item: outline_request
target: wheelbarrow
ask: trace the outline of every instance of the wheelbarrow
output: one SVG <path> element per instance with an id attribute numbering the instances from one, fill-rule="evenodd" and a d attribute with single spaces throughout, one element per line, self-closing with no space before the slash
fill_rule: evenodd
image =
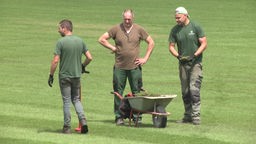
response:
<path id="1" fill-rule="evenodd" d="M 138 124 L 138 121 L 139 115 L 143 113 L 147 114 L 151 114 L 152 116 L 153 125 L 158 128 L 165 128 L 167 123 L 167 116 L 171 114 L 165 110 L 166 106 L 178 95 L 168 95 L 148 96 L 137 96 L 131 95 L 124 97 L 123 97 L 117 92 L 111 92 L 111 93 L 116 95 L 122 102 L 126 101 L 127 102 L 128 101 L 130 107 L 129 112 L 130 110 L 129 122 L 129 126 L 131 126 L 131 120 L 134 114 L 136 113 L 137 115 L 135 123 L 135 128 Z"/>

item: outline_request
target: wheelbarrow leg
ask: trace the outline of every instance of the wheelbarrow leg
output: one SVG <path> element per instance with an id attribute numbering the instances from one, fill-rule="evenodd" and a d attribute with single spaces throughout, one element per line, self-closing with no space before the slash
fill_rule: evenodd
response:
<path id="1" fill-rule="evenodd" d="M 133 111 L 131 109 L 129 119 L 129 126 L 131 126 L 131 120 L 133 115 Z"/>
<path id="2" fill-rule="evenodd" d="M 140 112 L 138 112 L 137 115 L 135 122 L 135 127 L 139 126 L 138 125 L 138 123 Z"/>
<path id="3" fill-rule="evenodd" d="M 138 112 L 135 120 L 134 123 L 135 124 L 134 127 L 137 127 L 138 125 L 139 115 L 142 113 Z M 131 128 L 131 121 L 133 117 L 133 110 L 131 110 L 129 118 L 129 125 Z"/>

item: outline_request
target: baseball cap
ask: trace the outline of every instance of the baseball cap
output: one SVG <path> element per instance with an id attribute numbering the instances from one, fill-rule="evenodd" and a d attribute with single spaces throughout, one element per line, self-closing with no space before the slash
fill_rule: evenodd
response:
<path id="1" fill-rule="evenodd" d="M 186 14 L 189 18 L 188 11 L 183 7 L 178 7 L 177 9 L 176 7 L 175 14 Z"/>

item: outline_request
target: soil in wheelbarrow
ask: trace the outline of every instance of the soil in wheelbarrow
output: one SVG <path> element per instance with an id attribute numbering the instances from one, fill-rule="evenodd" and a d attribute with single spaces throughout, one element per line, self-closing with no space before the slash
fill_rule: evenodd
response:
<path id="1" fill-rule="evenodd" d="M 162 95 L 160 94 L 156 94 L 150 93 L 146 91 L 141 91 L 141 92 L 134 95 L 135 97 L 138 96 L 138 97 L 141 96 L 154 97 L 158 97 Z"/>

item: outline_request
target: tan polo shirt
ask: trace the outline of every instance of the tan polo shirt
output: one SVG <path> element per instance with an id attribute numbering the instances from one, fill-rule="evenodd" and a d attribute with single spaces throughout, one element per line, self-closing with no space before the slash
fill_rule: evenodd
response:
<path id="1" fill-rule="evenodd" d="M 111 38 L 115 41 L 115 45 L 117 48 L 118 49 L 115 55 L 115 67 L 122 69 L 129 70 L 133 69 L 137 67 L 134 62 L 136 58 L 139 58 L 140 54 L 140 41 L 142 40 L 146 40 L 149 35 L 148 34 L 142 27 L 136 24 L 133 24 L 133 26 L 130 32 L 128 33 L 126 32 L 122 23 L 120 24 L 115 26 L 111 28 L 108 32 Z"/>

